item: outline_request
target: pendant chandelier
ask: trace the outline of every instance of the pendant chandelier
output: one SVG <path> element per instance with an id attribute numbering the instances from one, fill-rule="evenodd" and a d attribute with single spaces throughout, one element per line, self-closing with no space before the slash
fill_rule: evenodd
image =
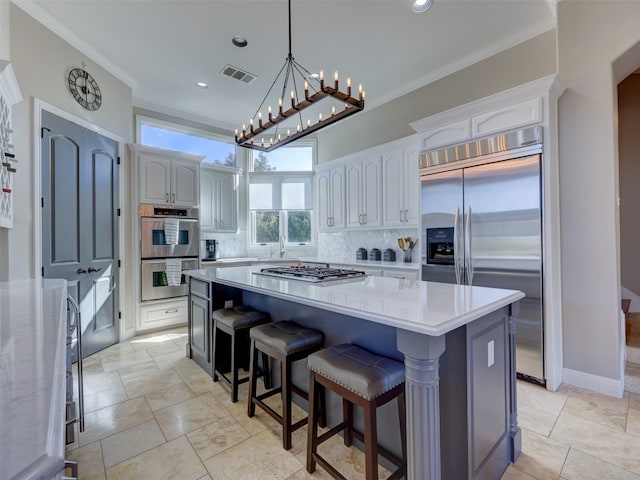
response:
<path id="1" fill-rule="evenodd" d="M 236 128 L 235 139 L 238 146 L 268 152 L 306 136 L 364 109 L 364 102 L 365 93 L 360 85 L 358 91 L 358 98 L 352 97 L 351 78 L 347 79 L 346 92 L 340 91 L 338 74 L 335 70 L 333 85 L 325 83 L 323 71 L 318 74 L 313 74 L 297 62 L 292 55 L 291 40 L 291 0 L 288 1 L 289 52 L 283 65 L 249 123 L 243 125 L 240 132 Z M 276 112 L 270 105 L 264 118 L 262 110 L 269 99 L 276 100 L 272 93 L 278 82 L 283 82 Z M 319 102 L 325 99 L 333 99 L 332 109 L 323 111 Z M 287 95 L 290 99 L 290 107 L 283 104 Z M 326 106 L 326 102 L 321 102 Z"/>

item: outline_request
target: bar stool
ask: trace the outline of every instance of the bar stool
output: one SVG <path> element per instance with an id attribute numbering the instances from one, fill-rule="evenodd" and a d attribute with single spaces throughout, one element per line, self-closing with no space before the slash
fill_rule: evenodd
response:
<path id="1" fill-rule="evenodd" d="M 291 441 L 292 433 L 307 423 L 307 417 L 293 424 L 291 406 L 292 392 L 308 401 L 307 393 L 292 384 L 291 373 L 292 363 L 305 358 L 311 353 L 322 348 L 323 338 L 323 333 L 317 330 L 306 328 L 292 321 L 280 321 L 252 328 L 250 332 L 251 342 L 248 409 L 248 417 L 254 417 L 256 404 L 278 422 L 283 427 L 283 448 L 288 451 L 291 447 Z M 257 395 L 256 385 L 257 379 L 257 356 L 258 350 L 281 362 L 281 382 L 280 387 L 270 389 L 261 395 Z M 278 413 L 263 401 L 278 393 L 282 393 L 282 414 Z M 324 403 L 322 399 L 318 404 L 321 409 L 320 416 L 324 424 Z"/>
<path id="2" fill-rule="evenodd" d="M 378 480 L 378 453 L 399 467 L 387 479 L 396 480 L 406 475 L 406 429 L 404 383 L 404 365 L 400 362 L 374 354 L 360 347 L 350 344 L 342 344 L 311 354 L 308 358 L 308 367 L 310 371 L 308 440 L 307 447 L 307 472 L 314 473 L 317 463 L 321 466 L 335 479 L 346 480 L 331 464 L 318 453 L 318 446 L 337 433 L 344 430 L 344 445 L 351 446 L 353 437 L 363 442 L 365 451 L 365 468 L 366 480 Z M 376 409 L 395 398 L 398 398 L 402 459 L 377 444 Z M 343 397 L 343 421 L 318 437 L 318 423 L 316 403 L 319 390 L 318 386 L 324 387 Z M 362 407 L 364 414 L 364 434 L 353 429 L 353 404 Z"/>
<path id="3" fill-rule="evenodd" d="M 212 315 L 213 321 L 213 382 L 217 381 L 219 376 L 231 388 L 231 402 L 236 403 L 238 396 L 238 385 L 247 382 L 249 377 L 238 379 L 242 352 L 240 345 L 243 340 L 246 345 L 249 340 L 249 328 L 270 322 L 269 314 L 254 310 L 245 306 L 240 305 L 235 307 L 215 310 Z M 217 346 L 218 330 L 230 336 L 231 361 L 229 374 L 231 378 L 227 377 L 221 368 L 220 355 Z M 263 369 L 261 373 L 265 378 L 265 383 L 269 385 L 267 356 L 263 355 Z"/>

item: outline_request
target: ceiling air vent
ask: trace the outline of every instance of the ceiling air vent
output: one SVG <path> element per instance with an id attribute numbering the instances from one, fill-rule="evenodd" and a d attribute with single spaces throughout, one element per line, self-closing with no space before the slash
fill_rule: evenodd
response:
<path id="1" fill-rule="evenodd" d="M 222 76 L 223 75 L 242 82 L 248 84 L 255 80 L 256 75 L 250 73 L 242 70 L 236 67 L 230 65 L 226 65 L 221 72 Z"/>

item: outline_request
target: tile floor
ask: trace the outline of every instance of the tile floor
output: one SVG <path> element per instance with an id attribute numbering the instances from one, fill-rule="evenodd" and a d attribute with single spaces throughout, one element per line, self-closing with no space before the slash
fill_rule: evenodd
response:
<path id="1" fill-rule="evenodd" d="M 230 403 L 228 391 L 220 382 L 215 384 L 199 367 L 185 357 L 186 329 L 180 328 L 137 337 L 87 358 L 84 362 L 86 425 L 76 442 L 67 447 L 67 458 L 78 462 L 80 479 L 229 480 L 278 480 L 329 479 L 328 475 L 319 468 L 312 477 L 305 470 L 306 428 L 294 433 L 293 448 L 289 452 L 282 450 L 279 425 L 258 409 L 253 420 L 246 416 L 246 383 L 241 390 L 241 400 L 235 404 Z M 626 392 L 624 398 L 620 399 L 563 386 L 554 394 L 531 384 L 518 382 L 519 423 L 522 429 L 523 455 L 504 473 L 503 480 L 561 479 L 566 480 L 640 479 L 640 393 Z M 339 439 L 327 446 L 326 456 L 332 459 L 350 480 L 363 478 L 363 457 L 357 449 L 346 450 Z M 640 379 L 640 349 L 627 370 L 636 369 Z"/>

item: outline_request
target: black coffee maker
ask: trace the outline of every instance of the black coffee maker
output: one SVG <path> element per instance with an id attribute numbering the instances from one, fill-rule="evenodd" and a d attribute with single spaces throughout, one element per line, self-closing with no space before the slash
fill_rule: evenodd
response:
<path id="1" fill-rule="evenodd" d="M 215 260 L 219 259 L 218 241 L 213 239 L 204 240 L 205 246 L 204 259 L 209 260 Z"/>

